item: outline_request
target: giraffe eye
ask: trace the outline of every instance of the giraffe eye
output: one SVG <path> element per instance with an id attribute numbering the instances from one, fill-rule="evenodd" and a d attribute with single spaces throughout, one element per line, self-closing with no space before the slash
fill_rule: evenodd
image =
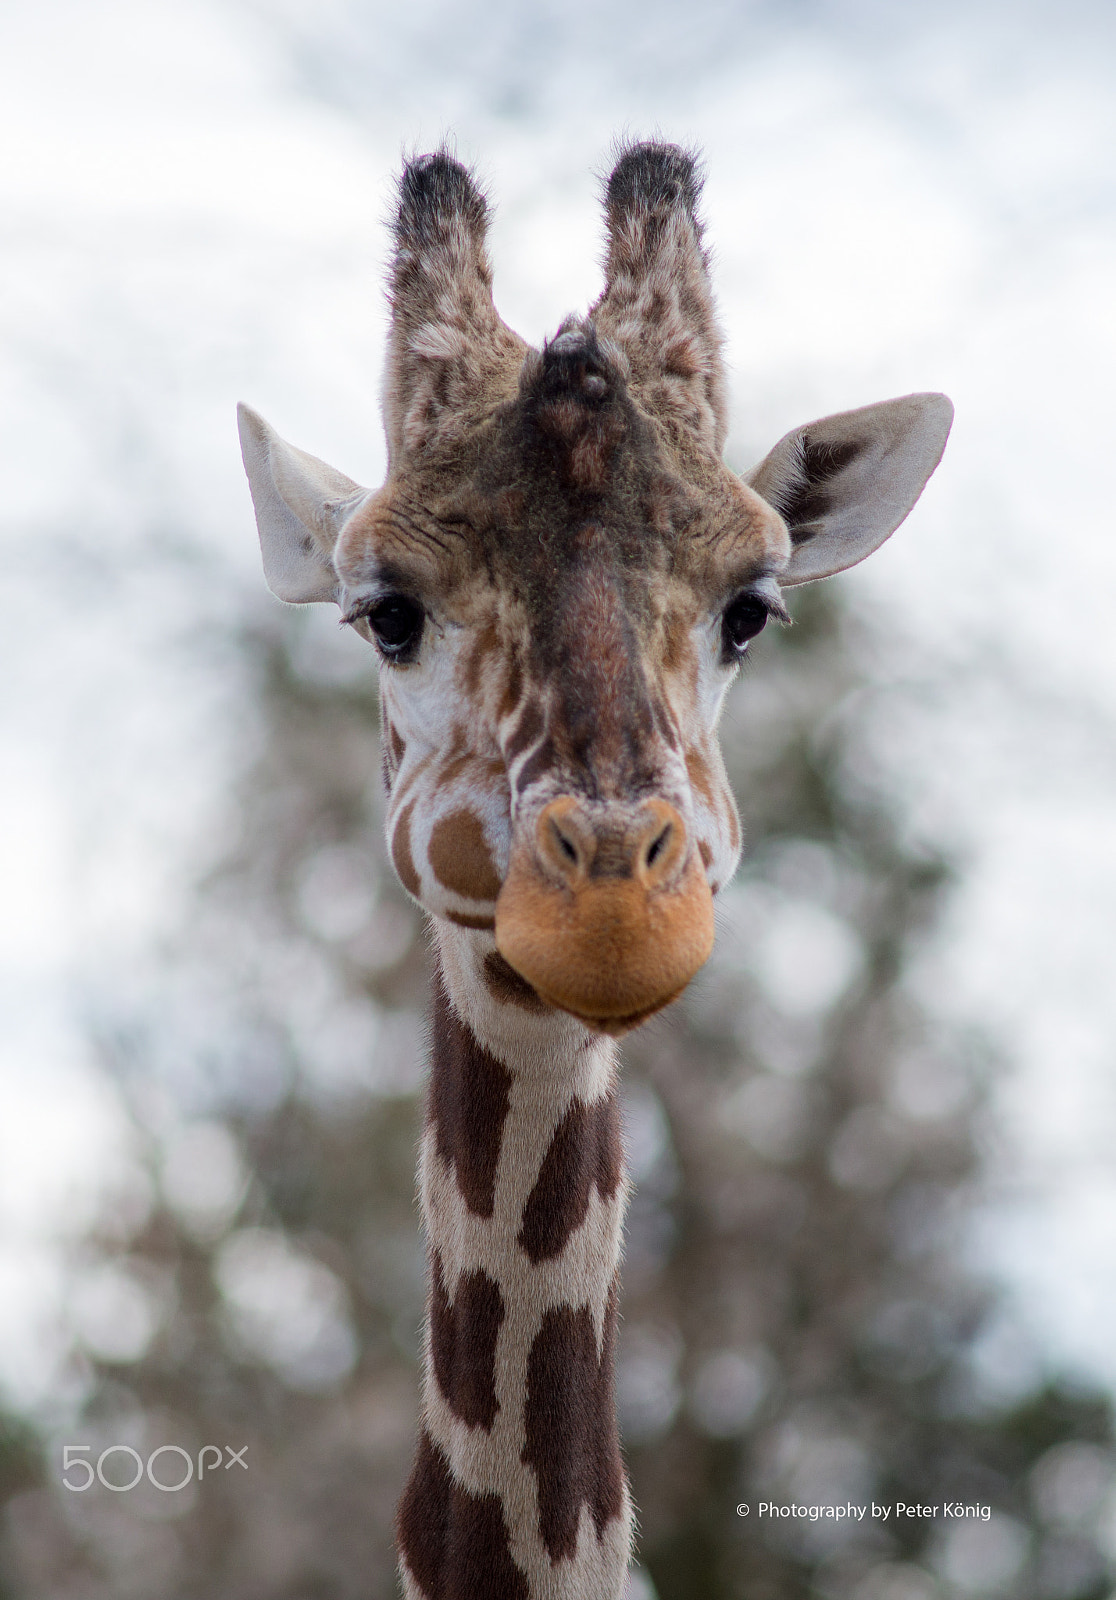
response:
<path id="1" fill-rule="evenodd" d="M 752 594 L 745 593 L 735 598 L 726 609 L 722 622 L 722 637 L 725 660 L 730 661 L 743 653 L 749 641 L 761 632 L 769 617 L 769 608 L 761 599 Z"/>
<path id="2" fill-rule="evenodd" d="M 381 651 L 393 662 L 406 663 L 414 658 L 423 631 L 424 611 L 418 603 L 402 595 L 389 595 L 378 602 L 367 614 L 367 619 Z"/>

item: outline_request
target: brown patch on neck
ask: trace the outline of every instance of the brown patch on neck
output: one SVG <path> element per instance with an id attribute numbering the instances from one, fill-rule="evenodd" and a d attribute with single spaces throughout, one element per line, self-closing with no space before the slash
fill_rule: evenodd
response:
<path id="1" fill-rule="evenodd" d="M 485 984 L 493 998 L 501 1004 L 513 1004 L 533 1013 L 542 1014 L 554 1009 L 538 995 L 537 991 L 513 969 L 498 951 L 491 951 L 485 956 L 482 969 Z"/>
<path id="2" fill-rule="evenodd" d="M 552 1562 L 575 1556 L 581 1504 L 587 1504 L 600 1540 L 606 1524 L 624 1513 L 624 1477 L 615 1412 L 614 1358 L 617 1294 L 614 1280 L 605 1314 L 603 1347 L 598 1360 L 595 1326 L 589 1309 L 563 1307 L 547 1311 L 528 1358 L 523 1462 L 535 1470 L 538 1482 L 540 1532 Z"/>
<path id="3" fill-rule="evenodd" d="M 473 1496 L 455 1482 L 446 1456 L 423 1428 L 414 1466 L 397 1515 L 396 1528 L 400 1551 L 407 1568 L 427 1600 L 529 1600 L 529 1581 L 511 1557 L 509 1535 L 498 1495 Z"/>
<path id="4" fill-rule="evenodd" d="M 618 1091 L 614 1087 L 607 1097 L 590 1105 L 575 1100 L 558 1126 L 524 1210 L 518 1241 L 534 1264 L 558 1256 L 588 1213 L 590 1189 L 594 1184 L 603 1200 L 611 1199 L 620 1184 L 623 1167 Z"/>
<path id="5" fill-rule="evenodd" d="M 457 1186 L 467 1206 L 476 1216 L 493 1216 L 497 1168 L 510 1100 L 511 1073 L 482 1047 L 451 1006 L 439 974 L 434 981 L 433 1047 L 428 1112 L 435 1129 L 438 1154 L 454 1166 Z"/>
<path id="6" fill-rule="evenodd" d="M 432 1251 L 432 1288 L 430 1312 L 431 1346 L 434 1370 L 440 1388 L 450 1408 L 468 1426 L 490 1431 L 499 1408 L 495 1385 L 495 1353 L 499 1330 L 506 1314 L 500 1288 L 481 1268 L 461 1275 L 453 1301 L 448 1296 L 440 1254 Z"/>
<path id="7" fill-rule="evenodd" d="M 483 901 L 494 901 L 500 892 L 501 882 L 479 818 L 472 811 L 461 809 L 438 821 L 432 831 L 427 854 L 429 863 L 441 886 L 468 899 Z"/>

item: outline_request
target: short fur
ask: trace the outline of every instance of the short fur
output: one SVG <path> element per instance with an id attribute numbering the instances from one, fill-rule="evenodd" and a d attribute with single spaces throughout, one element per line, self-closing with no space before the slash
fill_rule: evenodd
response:
<path id="1" fill-rule="evenodd" d="M 498 318 L 492 300 L 492 273 L 485 242 L 490 219 L 488 204 L 471 175 L 445 149 L 408 163 L 401 177 L 390 280 L 392 322 L 383 406 L 392 461 L 455 437 L 475 413 L 476 397 L 486 395 L 503 371 L 517 368 L 527 347 Z"/>

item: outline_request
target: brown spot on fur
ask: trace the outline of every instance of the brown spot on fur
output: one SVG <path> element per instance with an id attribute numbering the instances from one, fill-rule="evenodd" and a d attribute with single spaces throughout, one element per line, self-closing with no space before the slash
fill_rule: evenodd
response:
<path id="1" fill-rule="evenodd" d="M 444 791 L 454 786 L 463 775 L 474 765 L 476 758 L 473 752 L 467 750 L 450 756 L 439 769 L 436 780 L 437 787 Z"/>
<path id="2" fill-rule="evenodd" d="M 575 1556 L 581 1503 L 587 1503 L 600 1539 L 607 1522 L 622 1515 L 624 1500 L 624 1474 L 617 1440 L 613 1374 L 616 1313 L 616 1286 L 614 1281 L 605 1315 L 603 1347 L 599 1360 L 593 1319 L 587 1307 L 549 1309 L 528 1357 L 523 1461 L 537 1473 L 540 1532 L 552 1561 Z"/>
<path id="3" fill-rule="evenodd" d="M 707 870 L 711 866 L 713 859 L 713 851 L 708 842 L 703 839 L 699 841 L 699 851 L 702 862 Z"/>
<path id="4" fill-rule="evenodd" d="M 514 1004 L 534 1013 L 545 1013 L 552 1009 L 538 994 L 536 990 L 496 951 L 491 951 L 484 957 L 483 974 L 485 983 L 490 993 L 498 1002 Z"/>
<path id="5" fill-rule="evenodd" d="M 478 691 L 485 661 L 499 649 L 499 640 L 495 627 L 490 621 L 480 631 L 475 638 L 463 664 L 462 681 L 466 693 L 470 696 L 475 696 Z"/>
<path id="6" fill-rule="evenodd" d="M 434 983 L 433 1049 L 428 1111 L 435 1128 L 437 1153 L 455 1166 L 457 1186 L 468 1208 L 479 1216 L 492 1217 L 497 1169 L 512 1080 L 509 1071 L 482 1047 L 451 1006 L 439 974 Z"/>
<path id="7" fill-rule="evenodd" d="M 421 882 L 414 866 L 411 846 L 410 825 L 416 801 L 412 800 L 401 812 L 392 835 L 391 854 L 396 873 L 404 886 L 411 895 L 421 900 L 422 892 Z"/>
<path id="8" fill-rule="evenodd" d="M 545 722 L 541 706 L 534 700 L 528 702 L 523 708 L 516 726 L 509 736 L 506 745 L 506 759 L 510 763 L 537 741 L 544 731 Z"/>
<path id="9" fill-rule="evenodd" d="M 511 1558 L 507 1528 L 499 1498 L 494 1494 L 473 1496 L 454 1482 L 447 1458 L 424 1429 L 420 1436 L 415 1463 L 396 1518 L 398 1544 L 408 1570 L 428 1600 L 529 1600 L 527 1578 Z"/>
<path id="10" fill-rule="evenodd" d="M 400 768 L 406 747 L 404 742 L 394 725 L 384 712 L 381 746 L 381 756 L 382 774 L 385 790 L 390 792 L 392 783 Z"/>
<path id="11" fill-rule="evenodd" d="M 741 831 L 739 817 L 735 803 L 731 795 L 726 795 L 730 846 L 734 851 L 740 848 L 741 841 Z"/>
<path id="12" fill-rule="evenodd" d="M 715 809 L 716 805 L 713 785 L 708 762 L 702 753 L 693 746 L 686 752 L 685 759 L 687 771 L 692 786 L 700 795 L 710 809 Z"/>
<path id="13" fill-rule="evenodd" d="M 450 909 L 444 913 L 446 919 L 456 925 L 468 929 L 479 931 L 492 931 L 495 926 L 495 916 L 485 916 L 481 915 L 473 916 Z"/>
<path id="14" fill-rule="evenodd" d="M 557 1128 L 524 1210 L 518 1242 L 535 1264 L 559 1256 L 574 1231 L 583 1223 L 588 1211 L 590 1186 L 595 1185 L 603 1200 L 614 1196 L 622 1176 L 622 1151 L 617 1093 L 615 1089 L 606 1097 L 589 1105 L 575 1099 Z"/>
<path id="15" fill-rule="evenodd" d="M 687 334 L 667 345 L 663 352 L 663 368 L 668 374 L 690 380 L 702 372 L 702 362 L 693 337 Z"/>
<path id="16" fill-rule="evenodd" d="M 484 901 L 494 900 L 500 892 L 501 882 L 479 817 L 471 811 L 462 809 L 440 819 L 433 827 L 427 853 L 428 861 L 437 879 L 444 887 L 469 899 Z"/>
<path id="17" fill-rule="evenodd" d="M 498 712 L 501 720 L 511 715 L 518 704 L 523 691 L 523 678 L 518 647 L 513 647 L 508 661 L 506 678 Z"/>
<path id="18" fill-rule="evenodd" d="M 684 667 L 690 653 L 688 620 L 680 615 L 668 612 L 663 619 L 664 648 L 663 657 L 663 670 L 668 673 L 677 673 Z"/>
<path id="19" fill-rule="evenodd" d="M 473 783 L 482 783 L 490 789 L 506 784 L 507 771 L 503 761 L 498 758 L 485 758 L 470 750 L 464 750 L 460 753 L 453 754 L 438 771 L 436 782 L 438 788 L 444 791 L 455 785 L 462 776 L 468 774 Z"/>
<path id="20" fill-rule="evenodd" d="M 479 1426 L 490 1432 L 498 1409 L 495 1385 L 495 1355 L 498 1332 L 506 1314 L 499 1286 L 480 1269 L 461 1275 L 453 1301 L 448 1296 L 440 1254 L 434 1250 L 432 1262 L 432 1289 L 430 1318 L 432 1358 L 438 1384 L 452 1411 L 469 1427 Z"/>
<path id="21" fill-rule="evenodd" d="M 516 776 L 515 787 L 517 794 L 523 794 L 540 777 L 549 773 L 555 764 L 557 753 L 555 741 L 548 735 L 534 752 L 523 764 Z"/>

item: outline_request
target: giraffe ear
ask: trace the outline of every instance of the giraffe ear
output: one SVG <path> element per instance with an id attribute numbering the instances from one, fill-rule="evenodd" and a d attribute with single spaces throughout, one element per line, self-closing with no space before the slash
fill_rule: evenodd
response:
<path id="1" fill-rule="evenodd" d="M 336 600 L 339 584 L 331 559 L 340 527 L 367 492 L 344 474 L 282 440 L 261 416 L 243 403 L 238 406 L 238 423 L 243 459 L 253 499 L 266 581 L 276 597 L 291 604 Z"/>
<path id="2" fill-rule="evenodd" d="M 921 392 L 812 422 L 787 434 L 744 479 L 783 516 L 792 540 L 792 555 L 779 583 L 793 585 L 825 577 L 858 563 L 882 544 L 909 513 L 942 456 L 953 418 L 953 405 L 944 395 Z"/>

